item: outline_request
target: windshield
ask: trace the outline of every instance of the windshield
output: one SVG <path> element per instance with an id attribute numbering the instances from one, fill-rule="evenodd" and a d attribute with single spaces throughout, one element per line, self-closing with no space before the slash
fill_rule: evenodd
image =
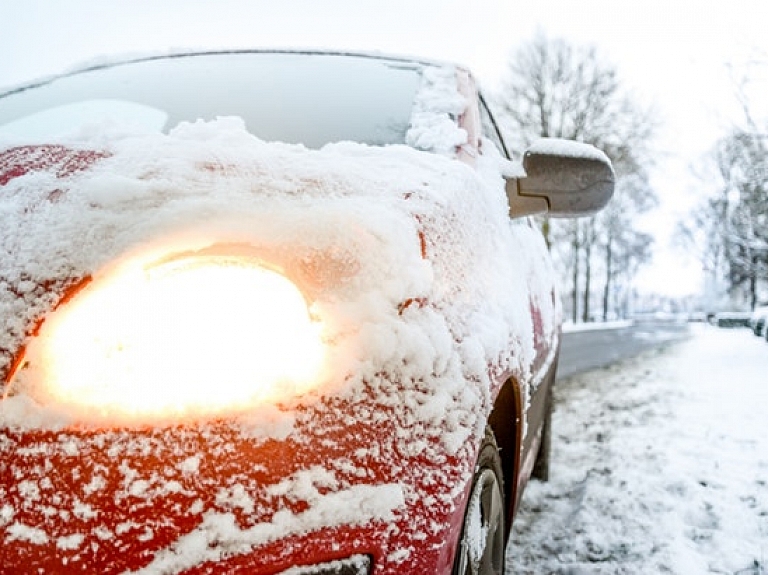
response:
<path id="1" fill-rule="evenodd" d="M 104 122 L 135 125 L 144 128 L 168 131 L 182 121 L 211 120 L 221 116 L 240 116 L 250 132 L 264 140 L 303 144 L 314 149 L 330 142 L 352 141 L 374 145 L 403 144 L 409 127 L 414 99 L 420 83 L 422 65 L 415 63 L 361 56 L 295 53 L 240 52 L 202 54 L 164 57 L 108 66 L 63 76 L 39 85 L 0 96 L 0 135 L 39 138 L 66 135 L 89 124 Z"/>

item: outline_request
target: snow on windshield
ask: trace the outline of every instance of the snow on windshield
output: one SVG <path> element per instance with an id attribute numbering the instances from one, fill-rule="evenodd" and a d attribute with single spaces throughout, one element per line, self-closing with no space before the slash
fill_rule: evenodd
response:
<path id="1" fill-rule="evenodd" d="M 81 101 L 45 109 L 10 122 L 0 125 L 0 137 L 8 139 L 16 139 L 40 141 L 47 141 L 51 138 L 65 137 L 81 126 L 105 124 L 122 125 L 136 130 L 147 131 L 160 131 L 167 124 L 168 114 L 160 110 L 133 102 L 104 99 L 94 99 Z"/>
<path id="2" fill-rule="evenodd" d="M 422 69 L 422 82 L 415 99 L 410 127 L 406 136 L 406 143 L 415 148 L 451 156 L 455 155 L 455 150 L 467 142 L 468 136 L 466 131 L 458 126 L 457 119 L 465 110 L 467 104 L 461 94 L 454 90 L 445 90 L 446 86 L 456 85 L 456 70 L 452 67 L 430 67 Z"/>

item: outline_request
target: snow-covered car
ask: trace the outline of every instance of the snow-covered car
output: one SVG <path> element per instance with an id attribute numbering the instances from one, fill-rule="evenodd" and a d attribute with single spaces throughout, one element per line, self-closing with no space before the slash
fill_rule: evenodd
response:
<path id="1" fill-rule="evenodd" d="M 756 336 L 762 336 L 767 333 L 765 329 L 768 318 L 768 306 L 761 306 L 755 308 L 751 314 L 749 320 L 749 326 L 753 331 Z"/>
<path id="2" fill-rule="evenodd" d="M 750 327 L 751 315 L 751 312 L 735 311 L 725 311 L 723 312 L 718 312 L 714 317 L 714 322 L 718 327 L 729 328 L 733 328 Z"/>
<path id="3" fill-rule="evenodd" d="M 528 215 L 581 216 L 598 211 L 612 195 L 614 174 L 606 155 L 589 145 L 542 139 L 517 163 L 509 159 L 495 124 L 468 71 L 450 64 L 365 54 L 282 51 L 245 51 L 165 55 L 97 65 L 0 94 L 0 382 L 0 563 L 6 573 L 101 573 L 395 574 L 502 573 L 505 540 L 524 486 L 535 470 L 545 476 L 551 388 L 557 364 L 561 310 L 546 245 Z"/>

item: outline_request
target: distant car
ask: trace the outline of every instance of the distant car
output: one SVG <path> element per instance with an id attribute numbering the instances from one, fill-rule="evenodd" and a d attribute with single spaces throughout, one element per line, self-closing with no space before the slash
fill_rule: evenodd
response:
<path id="1" fill-rule="evenodd" d="M 732 311 L 730 312 L 720 312 L 715 315 L 714 320 L 716 326 L 726 328 L 745 327 L 749 327 L 751 315 L 749 312 L 738 312 Z"/>
<path id="2" fill-rule="evenodd" d="M 612 195 L 614 174 L 606 155 L 588 145 L 552 140 L 536 142 L 518 164 L 509 160 L 495 123 L 468 70 L 449 64 L 364 54 L 242 51 L 164 56 L 100 65 L 0 94 L 0 201 L 3 256 L 0 260 L 0 535 L 4 573 L 449 574 L 502 574 L 505 542 L 523 488 L 532 473 L 546 476 L 551 388 L 557 365 L 561 310 L 547 249 L 529 214 L 576 216 L 596 213 Z"/>
<path id="3" fill-rule="evenodd" d="M 691 312 L 688 316 L 688 322 L 707 322 L 707 313 L 698 311 L 700 312 Z"/>
<path id="4" fill-rule="evenodd" d="M 757 307 L 752 313 L 749 320 L 749 326 L 753 331 L 756 336 L 763 336 L 766 332 L 765 328 L 768 317 L 768 306 L 764 306 L 760 307 Z"/>

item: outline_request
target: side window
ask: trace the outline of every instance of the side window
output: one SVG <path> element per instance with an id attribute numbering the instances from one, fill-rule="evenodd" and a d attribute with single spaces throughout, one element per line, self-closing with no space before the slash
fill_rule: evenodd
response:
<path id="1" fill-rule="evenodd" d="M 501 136 L 499 129 L 485 102 L 484 98 L 480 94 L 479 99 L 479 105 L 483 132 L 483 136 L 489 139 L 495 144 L 502 155 L 509 158 L 509 154 Z"/>

